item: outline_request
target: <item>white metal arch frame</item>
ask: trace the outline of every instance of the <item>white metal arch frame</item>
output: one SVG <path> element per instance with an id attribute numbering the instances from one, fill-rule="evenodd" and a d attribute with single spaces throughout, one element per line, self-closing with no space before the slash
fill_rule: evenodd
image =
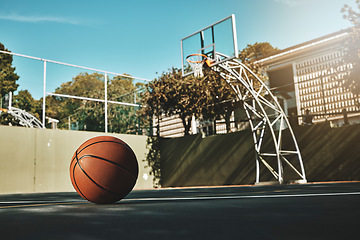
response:
<path id="1" fill-rule="evenodd" d="M 221 76 L 231 87 L 236 93 L 238 98 L 243 104 L 250 125 L 255 146 L 256 156 L 256 183 L 260 183 L 260 163 L 262 163 L 272 174 L 280 184 L 284 182 L 284 169 L 283 164 L 286 163 L 296 174 L 301 179 L 291 179 L 286 181 L 294 181 L 300 183 L 307 183 L 301 154 L 293 131 L 285 114 L 279 103 L 264 82 L 245 65 L 236 59 L 232 59 L 221 63 L 213 67 L 212 70 L 219 72 Z M 283 130 L 288 128 L 293 142 L 290 147 L 285 148 L 282 143 L 283 137 Z M 273 150 L 264 150 L 263 142 L 265 134 L 271 134 L 270 138 L 273 144 Z M 227 57 L 218 52 L 219 58 Z"/>
<path id="2" fill-rule="evenodd" d="M 8 109 L 0 109 L 6 113 L 10 114 L 12 116 L 17 120 L 18 120 L 20 125 L 25 127 L 34 128 L 42 128 L 44 127 L 42 123 L 34 116 L 26 111 L 12 106 L 12 92 L 8 92 L 10 93 L 7 95 L 6 101 L 8 101 Z"/>
<path id="3" fill-rule="evenodd" d="M 36 117 L 29 113 L 24 110 L 13 107 L 9 107 L 9 110 L 6 112 L 11 115 L 17 120 L 18 120 L 20 125 L 23 126 L 33 128 L 43 128 L 43 125 Z"/>

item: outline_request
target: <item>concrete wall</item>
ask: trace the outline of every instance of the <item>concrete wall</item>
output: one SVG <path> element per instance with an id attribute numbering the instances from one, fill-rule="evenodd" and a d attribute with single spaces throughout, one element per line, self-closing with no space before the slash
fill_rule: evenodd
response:
<path id="1" fill-rule="evenodd" d="M 202 138 L 201 135 L 195 135 L 171 139 L 160 139 L 161 182 L 161 187 L 203 186 L 229 185 L 236 184 L 251 184 L 255 182 L 255 152 L 251 132 L 249 131 L 242 131 L 224 135 L 218 135 Z"/>
<path id="2" fill-rule="evenodd" d="M 74 191 L 69 176 L 69 167 L 71 158 L 76 149 L 86 140 L 95 136 L 106 135 L 102 133 L 58 130 L 36 129 L 17 127 L 0 126 L 0 193 L 60 192 Z M 161 139 L 160 143 L 162 177 L 161 182 L 162 187 L 177 186 L 251 184 L 255 183 L 255 153 L 250 131 L 242 131 L 224 135 L 220 135 L 203 138 L 199 135 L 170 139 Z M 327 125 L 318 124 L 311 126 L 294 128 L 303 157 L 308 182 L 321 181 L 360 180 L 360 125 L 347 126 L 340 128 L 331 128 Z M 147 136 L 112 134 L 107 134 L 120 138 L 129 144 L 136 154 L 140 171 L 135 189 L 149 189 L 153 187 L 153 178 L 150 174 L 150 169 L 147 165 L 146 156 L 147 150 L 146 146 Z M 263 167 L 261 171 L 261 181 L 273 181 L 274 179 L 269 171 Z M 286 145 L 288 136 L 285 131 L 283 144 Z M 268 140 L 264 139 L 264 146 L 269 145 Z"/>
<path id="3" fill-rule="evenodd" d="M 161 187 L 171 187 L 213 185 L 254 184 L 255 180 L 255 150 L 250 130 L 223 135 L 219 135 L 202 138 L 198 135 L 172 139 L 161 139 L 160 143 L 161 165 Z M 327 181 L 360 181 L 360 125 L 352 125 L 339 128 L 332 128 L 327 124 L 318 124 L 311 126 L 299 126 L 294 129 L 302 155 L 308 182 Z M 275 181 L 275 179 L 267 169 L 261 164 L 260 181 Z M 284 163 L 284 179 L 300 179 L 293 170 Z M 292 144 L 291 137 L 288 132 L 283 131 L 283 145 Z M 263 146 L 270 149 L 273 145 L 270 139 L 264 138 Z"/>
<path id="4" fill-rule="evenodd" d="M 19 127 L 0 126 L 0 193 L 20 193 L 43 192 L 63 192 L 74 191 L 69 176 L 69 169 L 71 158 L 75 151 L 83 142 L 92 137 L 103 135 L 103 133 L 59 130 L 39 129 L 34 129 Z M 147 136 L 115 134 L 106 134 L 120 138 L 128 144 L 136 154 L 139 165 L 139 176 L 135 189 L 147 189 L 153 187 L 153 179 L 149 172 L 145 159 L 147 150 L 146 147 Z"/>

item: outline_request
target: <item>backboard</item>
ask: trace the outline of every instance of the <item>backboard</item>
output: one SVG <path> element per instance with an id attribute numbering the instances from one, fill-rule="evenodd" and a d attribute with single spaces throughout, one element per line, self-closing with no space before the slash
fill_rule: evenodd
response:
<path id="1" fill-rule="evenodd" d="M 186 59 L 188 55 L 195 54 L 203 54 L 207 56 L 211 61 L 211 66 L 214 66 L 220 63 L 234 58 L 238 58 L 238 51 L 236 29 L 235 19 L 235 15 L 234 14 L 217 22 L 192 34 L 186 37 L 181 40 L 182 73 L 183 77 L 194 73 L 193 69 L 189 65 Z M 217 54 L 221 52 L 221 56 Z M 223 57 L 224 54 L 228 57 Z"/>

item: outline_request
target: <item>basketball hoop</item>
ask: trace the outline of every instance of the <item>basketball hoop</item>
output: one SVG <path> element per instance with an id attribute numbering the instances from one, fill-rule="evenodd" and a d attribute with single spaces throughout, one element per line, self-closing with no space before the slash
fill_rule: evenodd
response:
<path id="1" fill-rule="evenodd" d="M 202 77 L 204 76 L 202 71 L 203 65 L 206 62 L 207 65 L 210 66 L 210 61 L 206 55 L 202 54 L 192 54 L 188 56 L 187 55 L 186 59 L 189 64 L 193 70 L 194 72 L 194 76 L 197 77 Z"/>

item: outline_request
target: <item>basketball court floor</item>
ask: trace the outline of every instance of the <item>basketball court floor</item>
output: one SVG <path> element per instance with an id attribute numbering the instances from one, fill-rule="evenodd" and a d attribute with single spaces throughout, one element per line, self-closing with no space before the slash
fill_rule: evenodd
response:
<path id="1" fill-rule="evenodd" d="M 360 219 L 360 182 L 344 182 L 342 183 L 320 183 L 297 185 L 244 186 L 214 187 L 184 188 L 177 188 L 153 190 L 136 190 L 132 192 L 124 199 L 115 204 L 101 205 L 90 203 L 84 200 L 76 193 L 54 193 L 14 194 L 0 195 L 0 229 L 1 239 L 86 239 L 90 240 L 105 239 L 357 239 L 360 235 L 359 223 Z"/>

